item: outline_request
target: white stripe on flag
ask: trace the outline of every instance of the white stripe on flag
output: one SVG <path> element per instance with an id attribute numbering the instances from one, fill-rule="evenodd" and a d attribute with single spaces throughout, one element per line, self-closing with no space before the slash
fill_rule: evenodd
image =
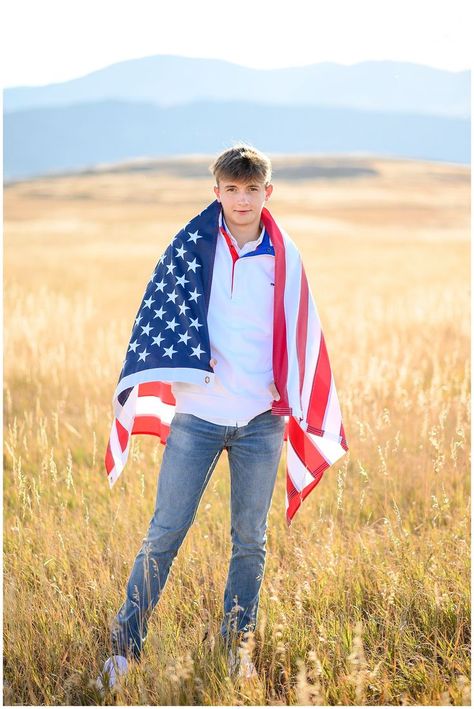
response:
<path id="1" fill-rule="evenodd" d="M 292 404 L 292 415 L 297 418 L 303 418 L 303 413 L 300 407 L 299 365 L 298 362 L 297 349 L 295 345 L 297 341 L 297 326 L 300 301 L 301 275 L 301 263 L 299 257 L 294 253 L 292 249 L 286 249 L 286 255 L 287 259 L 286 264 L 286 275 L 284 297 L 284 308 L 285 312 L 286 326 L 288 361 L 288 372 L 287 385 L 288 399 Z"/>
<path id="2" fill-rule="evenodd" d="M 322 426 L 323 430 L 327 431 L 333 434 L 338 434 L 341 426 L 341 413 L 332 373 L 331 374 L 331 382 L 328 400 L 327 402 L 323 424 Z"/>
<path id="3" fill-rule="evenodd" d="M 109 487 L 112 488 L 116 481 L 119 477 L 121 473 L 117 471 L 117 467 L 114 467 L 110 473 L 109 472 L 108 477 Z"/>
<path id="4" fill-rule="evenodd" d="M 315 435 L 306 431 L 306 435 L 310 438 L 321 454 L 331 465 L 346 453 L 345 449 L 343 448 L 341 444 L 328 437 Z"/>
<path id="5" fill-rule="evenodd" d="M 112 455 L 114 462 L 114 470 L 118 476 L 122 471 L 126 462 L 128 453 L 128 445 L 124 453 L 122 451 L 118 437 L 116 426 L 114 421 L 111 428 L 110 441 L 110 447 Z"/>
<path id="6" fill-rule="evenodd" d="M 175 412 L 175 406 L 173 405 L 165 404 L 160 398 L 153 396 L 139 396 L 137 400 L 136 409 L 136 415 L 154 416 L 160 419 L 163 423 L 170 424 Z"/>
<path id="7" fill-rule="evenodd" d="M 313 386 L 313 380 L 317 365 L 321 340 L 321 328 L 319 318 L 315 304 L 310 291 L 309 290 L 308 309 L 308 317 L 307 336 L 305 366 L 305 374 L 303 382 L 302 393 L 301 397 L 304 417 L 306 419 Z"/>

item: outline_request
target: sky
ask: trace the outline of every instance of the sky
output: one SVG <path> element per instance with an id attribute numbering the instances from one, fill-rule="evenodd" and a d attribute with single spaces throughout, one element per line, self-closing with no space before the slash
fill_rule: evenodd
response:
<path id="1" fill-rule="evenodd" d="M 472 19 L 472 0 L 288 0 L 284 2 L 277 0 L 173 0 L 5 0 L 1 12 L 1 86 L 39 85 L 72 79 L 120 61 L 158 54 L 167 54 L 224 59 L 237 64 L 264 69 L 334 61 L 345 65 L 370 60 L 391 60 L 413 62 L 453 71 L 471 68 Z"/>

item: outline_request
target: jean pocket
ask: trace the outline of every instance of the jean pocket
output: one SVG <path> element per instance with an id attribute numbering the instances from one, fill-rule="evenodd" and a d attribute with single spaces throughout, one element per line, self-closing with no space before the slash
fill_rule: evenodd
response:
<path id="1" fill-rule="evenodd" d="M 176 422 L 178 422 L 182 420 L 186 420 L 187 418 L 192 417 L 192 415 L 187 413 L 175 412 L 172 419 L 171 418 L 171 423 Z"/>
<path id="2" fill-rule="evenodd" d="M 189 425 L 193 423 L 195 424 L 202 423 L 210 423 L 192 414 L 188 413 L 176 412 L 171 420 L 171 424 L 175 423 L 176 424 L 181 424 L 181 423 Z"/>
<path id="3" fill-rule="evenodd" d="M 270 409 L 258 415 L 253 419 L 258 425 L 267 427 L 268 426 L 274 427 L 275 429 L 284 428 L 285 420 L 284 416 L 279 416 L 272 413 L 272 409 Z"/>

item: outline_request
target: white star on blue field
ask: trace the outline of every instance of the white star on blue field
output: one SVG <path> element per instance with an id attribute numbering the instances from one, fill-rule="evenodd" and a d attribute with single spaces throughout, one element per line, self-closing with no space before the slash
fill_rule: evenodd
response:
<path id="1" fill-rule="evenodd" d="M 154 358 L 158 365 L 171 362 L 165 366 L 182 367 L 189 367 L 190 359 L 209 362 L 210 354 L 203 346 L 201 329 L 205 324 L 204 302 L 200 275 L 203 265 L 193 253 L 193 246 L 203 236 L 197 231 L 193 232 L 185 231 L 177 235 L 161 257 L 148 285 L 145 295 L 135 321 L 125 363 L 130 367 L 152 367 Z"/>

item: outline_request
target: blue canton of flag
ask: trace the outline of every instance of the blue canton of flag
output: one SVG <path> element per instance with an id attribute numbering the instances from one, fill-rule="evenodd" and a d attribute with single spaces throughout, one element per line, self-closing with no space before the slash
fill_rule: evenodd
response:
<path id="1" fill-rule="evenodd" d="M 155 370 L 157 379 L 167 370 L 173 369 L 188 372 L 190 381 L 202 381 L 202 376 L 196 380 L 197 369 L 214 374 L 210 364 L 211 356 L 207 318 L 218 222 L 218 212 L 213 208 L 208 216 L 203 212 L 186 225 L 173 239 L 159 260 L 148 284 L 133 327 L 128 349 L 119 380 L 123 384 L 130 384 L 130 389 L 123 391 L 119 397 L 120 403 L 124 402 L 132 386 L 144 380 L 139 373 Z M 199 218 L 199 228 L 193 228 L 193 222 Z"/>

